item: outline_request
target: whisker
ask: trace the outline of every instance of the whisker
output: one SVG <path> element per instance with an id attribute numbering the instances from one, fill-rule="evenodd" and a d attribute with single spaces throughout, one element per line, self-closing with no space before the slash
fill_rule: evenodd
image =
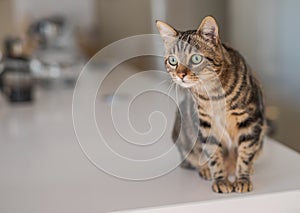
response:
<path id="1" fill-rule="evenodd" d="M 171 98 L 172 97 L 171 94 L 173 87 L 175 84 L 176 83 L 172 81 L 172 83 L 171 83 L 167 94 L 169 98 L 170 97 Z M 170 109 L 170 99 L 168 99 L 168 109 Z"/>
<path id="2" fill-rule="evenodd" d="M 178 102 L 177 89 L 177 83 L 175 86 L 175 102 L 177 103 Z"/>
<path id="3" fill-rule="evenodd" d="M 166 79 L 154 86 L 154 89 L 158 89 L 160 91 L 164 94 L 167 93 L 168 96 L 168 90 L 169 92 L 172 83 L 172 79 Z M 161 84 L 166 84 L 164 85 L 168 87 L 166 88 L 156 88 L 160 85 L 163 85 Z M 165 95 L 162 96 L 160 101 L 163 102 L 163 100 L 165 97 Z"/>
<path id="4" fill-rule="evenodd" d="M 197 113 L 197 110 L 195 108 L 194 111 L 192 115 L 193 118 Z"/>
<path id="5" fill-rule="evenodd" d="M 159 86 L 162 85 L 167 82 L 171 80 L 172 79 L 168 79 L 161 81 L 161 82 L 154 86 L 154 90 L 155 89 Z"/>
<path id="6" fill-rule="evenodd" d="M 167 89 L 167 94 L 169 98 L 169 94 L 172 86 L 173 86 L 173 82 L 170 82 L 170 84 Z"/>
<path id="7" fill-rule="evenodd" d="M 176 104 L 179 104 L 178 91 L 178 84 L 176 84 L 175 87 L 176 91 L 175 92 L 176 100 Z"/>

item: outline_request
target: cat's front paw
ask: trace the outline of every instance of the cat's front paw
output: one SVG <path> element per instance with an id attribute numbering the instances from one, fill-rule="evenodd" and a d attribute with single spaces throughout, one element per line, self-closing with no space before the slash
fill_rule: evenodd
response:
<path id="1" fill-rule="evenodd" d="M 237 179 L 234 183 L 233 185 L 234 187 L 235 192 L 242 193 L 248 192 L 252 191 L 253 187 L 252 183 L 248 178 L 245 178 L 241 179 Z"/>
<path id="2" fill-rule="evenodd" d="M 226 179 L 222 180 L 215 180 L 212 185 L 212 188 L 214 192 L 221 193 L 229 193 L 233 191 L 233 187 L 231 182 Z"/>
<path id="3" fill-rule="evenodd" d="M 201 168 L 199 172 L 199 176 L 205 180 L 211 180 L 212 178 L 210 170 L 208 167 L 204 167 L 206 168 Z"/>

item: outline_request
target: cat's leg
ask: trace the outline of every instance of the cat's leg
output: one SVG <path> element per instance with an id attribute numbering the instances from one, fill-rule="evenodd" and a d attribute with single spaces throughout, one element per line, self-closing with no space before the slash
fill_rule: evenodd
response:
<path id="1" fill-rule="evenodd" d="M 202 152 L 201 142 L 197 142 L 194 146 L 192 150 L 187 154 L 183 147 L 177 146 L 179 150 L 179 152 L 181 156 L 182 161 L 180 165 L 183 168 L 193 170 L 197 169 L 199 173 L 199 176 L 205 180 L 210 180 L 212 179 L 210 169 L 208 165 L 207 159 L 203 159 L 206 158 Z"/>
<path id="2" fill-rule="evenodd" d="M 213 181 L 212 188 L 213 191 L 219 193 L 229 193 L 233 191 L 233 187 L 231 182 L 228 179 L 228 174 L 225 166 L 224 159 L 223 148 L 221 143 L 217 141 L 215 137 L 211 136 L 206 139 L 205 144 L 203 148 L 205 153 L 209 160 L 208 159 L 208 164 Z"/>
<path id="3" fill-rule="evenodd" d="M 185 159 L 181 162 L 180 167 L 182 168 L 190 170 L 195 170 L 196 168 L 189 162 Z"/>
<path id="4" fill-rule="evenodd" d="M 196 169 L 199 171 L 201 167 L 200 161 L 202 152 L 202 146 L 200 141 L 198 139 L 194 145 L 192 145 L 192 148 L 190 146 L 186 146 L 188 144 L 184 143 L 180 143 L 183 145 L 186 145 L 183 147 L 181 147 L 182 152 L 180 152 L 181 154 L 182 159 L 184 159 L 182 163 L 181 164 L 182 167 L 186 168 L 185 166 L 189 167 L 191 169 Z M 191 150 L 189 149 L 191 148 Z"/>
<path id="5" fill-rule="evenodd" d="M 212 130 L 208 124 L 206 126 L 204 122 L 200 123 L 200 134 L 199 132 L 201 143 L 202 141 L 202 146 L 203 152 L 206 158 L 207 163 L 207 167 L 202 170 L 202 173 L 206 172 L 208 167 L 209 169 L 209 173 L 211 176 L 212 181 L 213 179 L 212 189 L 214 192 L 221 193 L 229 193 L 233 191 L 233 187 L 231 183 L 228 179 L 228 176 L 227 171 L 225 166 L 223 149 L 222 145 L 212 134 Z"/>
<path id="6" fill-rule="evenodd" d="M 180 112 L 181 111 L 177 110 L 174 124 L 172 133 L 172 137 L 173 141 L 176 145 L 179 152 L 181 158 L 181 162 L 180 166 L 185 169 L 195 170 L 195 167 L 187 157 L 189 155 L 186 150 L 188 146 L 187 141 L 186 135 L 182 133 L 180 135 L 181 121 L 181 117 Z"/>
<path id="7" fill-rule="evenodd" d="M 206 180 L 210 180 L 212 179 L 209 166 L 208 167 L 208 163 L 201 164 L 201 153 L 199 153 L 197 149 L 197 152 L 194 146 L 194 149 L 188 154 L 184 157 L 184 151 L 181 151 L 180 153 L 183 160 L 180 165 L 183 168 L 193 170 L 197 169 L 200 177 Z"/>
<path id="8" fill-rule="evenodd" d="M 207 162 L 206 164 L 205 164 L 201 166 L 200 165 L 199 172 L 199 176 L 205 180 L 212 180 L 211 172 L 209 167 Z"/>
<path id="9" fill-rule="evenodd" d="M 263 127 L 258 124 L 253 127 L 252 128 L 249 134 L 241 134 L 239 137 L 238 144 L 239 142 L 238 151 L 236 171 L 236 179 L 234 183 L 234 187 L 235 191 L 240 193 L 252 191 L 253 187 L 253 185 L 251 181 L 250 176 L 253 170 L 253 164 L 256 156 L 260 151 L 262 146 L 262 142 L 264 133 L 263 131 Z"/>
<path id="10" fill-rule="evenodd" d="M 181 157 L 181 161 L 182 159 L 180 166 L 182 168 L 191 170 L 195 170 L 197 166 L 196 159 L 197 159 L 193 154 L 189 154 L 186 156 L 184 156 L 184 152 L 181 150 L 179 150 Z"/>
<path id="11" fill-rule="evenodd" d="M 192 154 L 191 153 L 187 154 L 183 145 L 183 142 L 181 141 L 177 141 L 176 145 L 180 155 L 181 160 L 180 167 L 185 169 L 194 170 L 195 170 L 197 166 L 196 161 L 196 157 Z"/>

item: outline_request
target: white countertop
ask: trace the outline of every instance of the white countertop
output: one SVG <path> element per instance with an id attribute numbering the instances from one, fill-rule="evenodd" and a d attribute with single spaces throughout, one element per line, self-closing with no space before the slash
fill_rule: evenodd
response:
<path id="1" fill-rule="evenodd" d="M 78 143 L 74 132 L 72 120 L 72 89 L 49 91 L 39 90 L 36 95 L 36 101 L 32 104 L 21 104 L 12 106 L 0 96 L 0 168 L 1 172 L 0 179 L 0 212 L 24 212 L 28 213 L 41 212 L 45 213 L 50 212 L 102 212 L 164 206 L 170 205 L 194 203 L 223 199 L 228 199 L 291 191 L 300 190 L 300 155 L 275 141 L 267 138 L 263 155 L 256 165 L 253 180 L 255 188 L 253 192 L 246 194 L 238 194 L 234 193 L 227 195 L 216 194 L 211 191 L 211 183 L 200 179 L 197 172 L 185 170 L 178 168 L 165 175 L 152 180 L 144 181 L 128 181 L 110 176 L 97 168 L 86 158 Z M 292 207 L 300 213 L 300 205 Z M 99 103 L 103 106 L 108 103 Z M 165 142 L 171 143 L 171 140 Z"/>

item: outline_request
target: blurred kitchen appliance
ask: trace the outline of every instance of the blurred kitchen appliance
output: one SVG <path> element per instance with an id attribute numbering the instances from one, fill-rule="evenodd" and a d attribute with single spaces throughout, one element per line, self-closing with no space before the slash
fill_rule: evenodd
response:
<path id="1" fill-rule="evenodd" d="M 33 76 L 41 85 L 53 85 L 58 86 L 57 82 L 64 84 L 74 83 L 78 76 L 84 61 L 84 59 L 80 50 L 77 45 L 74 26 L 62 16 L 52 16 L 54 17 L 45 18 L 34 22 L 29 26 L 28 34 L 30 38 L 37 41 L 38 46 L 33 55 L 33 59 L 30 64 Z"/>
<path id="2" fill-rule="evenodd" d="M 59 16 L 55 16 L 53 17 L 46 18 L 33 22 L 30 26 L 28 32 L 29 36 L 30 36 L 36 39 L 39 43 L 39 47 L 47 48 L 52 45 L 57 45 L 57 41 L 59 36 L 61 36 L 64 32 L 66 25 L 66 21 L 63 17 Z"/>
<path id="3" fill-rule="evenodd" d="M 21 39 L 12 37 L 8 37 L 4 42 L 5 50 L 5 56 L 4 56 L 0 66 L 0 88 L 10 102 L 20 102 L 31 101 L 33 98 L 33 79 L 30 70 L 30 60 L 23 55 L 23 43 Z"/>

